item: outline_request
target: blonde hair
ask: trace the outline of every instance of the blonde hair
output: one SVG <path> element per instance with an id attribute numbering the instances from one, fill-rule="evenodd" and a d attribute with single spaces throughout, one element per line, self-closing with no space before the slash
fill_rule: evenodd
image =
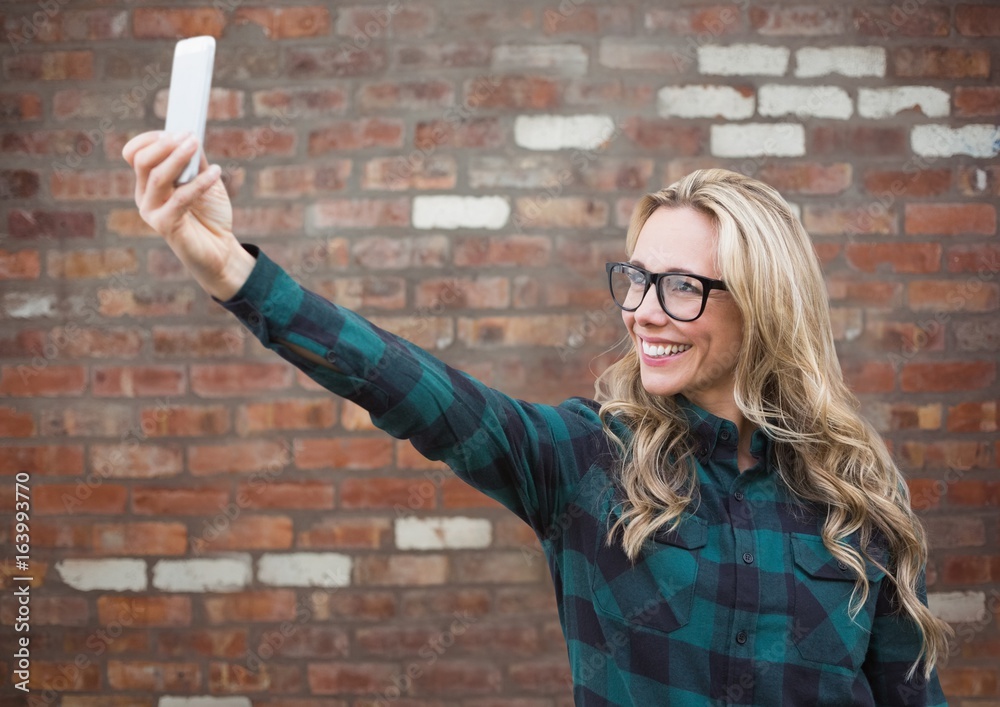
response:
<path id="1" fill-rule="evenodd" d="M 836 354 L 823 275 L 808 235 L 778 192 L 760 181 L 724 169 L 698 170 L 661 191 L 647 195 L 635 206 L 627 234 L 626 251 L 631 258 L 641 227 L 657 209 L 689 207 L 709 216 L 716 228 L 718 273 L 743 317 L 743 341 L 726 366 L 735 363 L 735 401 L 744 416 L 773 440 L 776 471 L 796 496 L 829 509 L 821 531 L 825 547 L 857 574 L 850 617 L 855 618 L 870 596 L 863 556 L 843 540 L 857 531 L 863 552 L 897 587 L 901 609 L 916 622 L 923 636 L 921 651 L 906 676 L 909 681 L 924 658 L 926 679 L 946 649 L 951 626 L 935 617 L 917 596 L 919 575 L 927 560 L 926 538 L 920 522 L 911 509 L 908 489 L 878 432 L 857 413 L 858 401 L 845 384 Z M 650 395 L 642 386 L 638 354 L 633 346 L 597 379 L 597 394 L 606 431 L 621 447 L 623 462 L 620 481 L 625 494 L 621 515 L 611 530 L 622 529 L 624 551 L 635 560 L 643 543 L 664 525 L 675 525 L 698 491 L 688 420 L 672 397 Z M 891 559 L 883 565 L 868 552 L 869 544 L 879 535 L 886 540 Z M 627 440 L 618 437 L 609 426 L 612 417 L 632 431 Z"/>

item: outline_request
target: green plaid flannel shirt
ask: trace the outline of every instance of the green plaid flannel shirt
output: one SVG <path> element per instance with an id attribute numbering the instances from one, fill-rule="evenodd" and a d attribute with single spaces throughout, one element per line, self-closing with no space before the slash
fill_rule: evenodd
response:
<path id="1" fill-rule="evenodd" d="M 515 400 L 446 365 L 420 348 L 305 290 L 254 246 L 244 246 L 258 259 L 250 278 L 233 298 L 223 303 L 264 344 L 331 391 L 366 408 L 377 426 L 397 438 L 408 439 L 425 457 L 446 462 L 459 477 L 507 507 L 533 528 L 543 547 L 556 591 L 559 616 L 567 643 L 575 703 L 581 706 L 801 705 L 810 707 L 859 705 L 946 705 L 937 676 L 905 683 L 903 675 L 917 654 L 921 636 L 913 623 L 893 613 L 894 587 L 872 563 L 867 572 L 873 590 L 854 622 L 847 613 L 853 574 L 833 558 L 820 539 L 821 511 L 795 500 L 768 464 L 771 441 L 757 430 L 750 445 L 758 464 L 741 474 L 737 469 L 737 427 L 679 397 L 696 435 L 700 499 L 675 530 L 659 532 L 633 566 L 619 547 L 604 544 L 621 496 L 612 480 L 616 454 L 603 431 L 594 401 L 576 397 L 554 407 Z M 288 348 L 287 341 L 328 360 L 337 370 L 310 361 Z"/>

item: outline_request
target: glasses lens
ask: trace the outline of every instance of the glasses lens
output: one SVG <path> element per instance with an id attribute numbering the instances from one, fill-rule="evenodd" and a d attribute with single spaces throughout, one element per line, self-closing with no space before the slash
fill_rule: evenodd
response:
<path id="1" fill-rule="evenodd" d="M 640 271 L 625 264 L 618 264 L 613 267 L 610 273 L 610 283 L 612 295 L 619 306 L 630 310 L 638 307 L 640 303 L 646 287 L 645 275 Z"/>
<path id="2" fill-rule="evenodd" d="M 659 286 L 662 300 L 668 313 L 677 319 L 686 320 L 697 317 L 701 309 L 704 296 L 704 288 L 701 282 L 694 278 L 681 275 L 671 275 L 660 279 Z"/>

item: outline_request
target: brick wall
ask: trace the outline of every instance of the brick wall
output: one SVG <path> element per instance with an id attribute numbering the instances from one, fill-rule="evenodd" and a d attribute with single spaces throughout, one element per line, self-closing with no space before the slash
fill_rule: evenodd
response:
<path id="1" fill-rule="evenodd" d="M 359 6 L 174 2 L 2 2 L 0 244 L 0 505 L 11 519 L 18 471 L 30 476 L 31 705 L 355 707 L 408 691 L 395 705 L 569 706 L 568 672 L 549 579 L 534 538 L 513 516 L 372 427 L 364 412 L 330 396 L 252 341 L 183 274 L 176 260 L 139 219 L 121 147 L 133 134 L 162 126 L 173 42 L 203 32 L 219 39 L 207 148 L 234 198 L 237 235 L 262 247 L 304 282 L 512 394 L 544 402 L 587 393 L 623 328 L 604 291 L 602 263 L 621 254 L 626 218 L 635 199 L 697 167 L 720 165 L 760 177 L 779 188 L 798 209 L 825 266 L 844 371 L 905 470 L 930 535 L 930 606 L 959 629 L 953 657 L 940 674 L 953 705 L 1000 704 L 1000 549 L 997 400 L 1000 149 L 1000 8 L 995 3 L 865 2 L 505 3 L 402 0 Z M 9 549 L 2 574 L 3 690 L 10 688 L 15 566 Z M 15 541 L 12 520 L 0 528 L 4 548 Z"/>

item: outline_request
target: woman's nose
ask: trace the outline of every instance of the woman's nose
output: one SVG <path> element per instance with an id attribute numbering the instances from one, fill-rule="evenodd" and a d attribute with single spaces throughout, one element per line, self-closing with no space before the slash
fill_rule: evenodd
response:
<path id="1" fill-rule="evenodd" d="M 662 326 L 666 324 L 669 318 L 661 306 L 656 292 L 654 287 L 650 287 L 645 294 L 634 314 L 637 321 L 641 324 L 649 324 L 657 326 Z"/>

